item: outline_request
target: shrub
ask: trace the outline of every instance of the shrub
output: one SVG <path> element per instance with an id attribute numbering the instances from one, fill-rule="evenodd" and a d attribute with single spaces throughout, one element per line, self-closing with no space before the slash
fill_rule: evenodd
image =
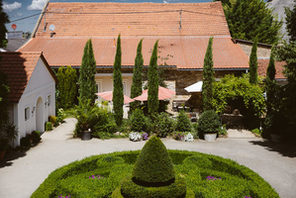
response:
<path id="1" fill-rule="evenodd" d="M 213 110 L 209 110 L 202 113 L 198 121 L 198 133 L 200 137 L 204 135 L 204 133 L 218 133 L 220 129 L 222 124 L 221 123 L 219 117 Z"/>
<path id="2" fill-rule="evenodd" d="M 34 131 L 30 134 L 32 135 L 30 136 L 33 143 L 36 144 L 40 142 L 41 138 L 40 135 L 41 137 L 40 131 Z"/>
<path id="3" fill-rule="evenodd" d="M 174 138 L 172 139 L 179 140 L 183 141 L 185 137 L 186 133 L 187 132 L 173 132 L 172 137 Z"/>
<path id="4" fill-rule="evenodd" d="M 141 152 L 135 164 L 132 176 L 134 181 L 136 181 L 150 185 L 153 185 L 153 183 L 163 183 L 171 181 L 175 178 L 175 174 L 172 162 L 167 152 L 166 148 L 159 138 L 154 136 L 146 143 Z"/>
<path id="5" fill-rule="evenodd" d="M 174 183 L 171 184 L 167 186 L 153 187 L 147 187 L 138 185 L 133 182 L 131 178 L 128 177 L 123 180 L 121 187 L 121 193 L 123 197 L 128 198 L 140 198 L 138 197 L 147 198 L 151 197 L 156 198 L 185 198 L 186 194 L 186 184 L 184 180 L 184 179 L 177 177 Z"/>
<path id="6" fill-rule="evenodd" d="M 163 137 L 163 138 L 171 134 L 172 134 L 175 129 L 175 121 L 171 118 L 169 117 L 167 113 L 162 112 L 157 118 L 156 122 L 156 126 L 157 130 L 156 133 L 158 137 Z"/>
<path id="7" fill-rule="evenodd" d="M 257 128 L 256 128 L 252 130 L 252 133 L 254 133 L 259 136 L 261 136 L 262 132 L 263 131 Z"/>
<path id="8" fill-rule="evenodd" d="M 231 160 L 211 155 L 188 151 L 168 150 L 168 153 L 172 160 L 177 175 L 176 182 L 181 175 L 185 180 L 187 188 L 186 198 L 199 197 L 243 197 L 248 196 L 262 198 L 268 197 L 279 198 L 279 196 L 274 189 L 257 174 L 251 170 Z M 85 198 L 96 197 L 105 197 L 122 198 L 121 194 L 120 183 L 123 179 L 126 180 L 133 170 L 133 166 L 140 152 L 138 151 L 127 151 L 125 152 L 119 152 L 89 157 L 82 160 L 71 163 L 52 172 L 32 195 L 31 198 L 39 198 L 58 197 L 60 194 L 65 195 L 71 195 L 71 197 L 81 197 Z M 102 175 L 104 179 L 88 179 L 92 175 Z M 109 162 L 104 168 L 99 162 L 105 161 L 106 157 Z M 220 179 L 213 181 L 207 180 L 208 175 Z"/>
<path id="9" fill-rule="evenodd" d="M 75 107 L 74 110 L 74 114 L 78 121 L 75 129 L 74 136 L 80 136 L 80 133 L 89 129 L 92 131 L 94 136 L 99 138 L 101 133 L 108 133 L 112 134 L 112 133 L 116 132 L 117 128 L 113 115 L 103 108 L 101 108 L 95 105 L 93 107 L 90 103 L 90 101 L 87 102 L 80 100 L 80 105 Z"/>
<path id="10" fill-rule="evenodd" d="M 0 138 L 0 151 L 6 151 L 9 147 L 8 139 L 4 138 Z"/>
<path id="11" fill-rule="evenodd" d="M 227 130 L 226 125 L 224 125 L 220 127 L 218 133 L 218 135 L 226 136 L 227 134 Z"/>
<path id="12" fill-rule="evenodd" d="M 251 125 L 259 125 L 258 119 L 264 114 L 265 108 L 265 100 L 263 96 L 263 89 L 260 85 L 261 81 L 257 84 L 251 84 L 248 79 L 248 75 L 243 75 L 243 77 L 236 77 L 232 75 L 227 75 L 218 82 L 215 82 L 213 88 L 213 96 L 212 105 L 216 113 L 223 113 L 228 105 L 233 109 L 238 109 L 244 117 L 244 122 L 248 128 L 255 128 Z"/>
<path id="13" fill-rule="evenodd" d="M 188 117 L 185 113 L 184 111 L 181 111 L 178 116 L 177 119 L 177 123 L 176 130 L 184 132 L 187 132 L 185 131 L 190 132 L 191 130 L 191 123 Z"/>
<path id="14" fill-rule="evenodd" d="M 51 122 L 53 126 L 58 126 L 57 119 L 57 117 L 52 115 L 48 117 L 50 118 L 49 119 L 48 118 L 49 122 Z"/>
<path id="15" fill-rule="evenodd" d="M 51 122 L 46 122 L 45 125 L 45 129 L 46 131 L 50 131 L 53 130 L 53 126 Z"/>
<path id="16" fill-rule="evenodd" d="M 131 130 L 134 131 L 140 132 L 145 130 L 146 126 L 146 119 L 142 110 L 140 109 L 135 109 L 132 114 L 131 113 L 130 120 Z"/>
<path id="17" fill-rule="evenodd" d="M 20 145 L 21 147 L 26 149 L 30 148 L 31 144 L 30 140 L 30 136 L 28 133 L 26 136 L 21 138 L 20 141 Z"/>

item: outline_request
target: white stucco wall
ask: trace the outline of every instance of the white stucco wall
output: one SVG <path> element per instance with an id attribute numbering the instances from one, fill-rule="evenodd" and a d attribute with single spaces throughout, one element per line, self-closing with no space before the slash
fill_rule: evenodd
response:
<path id="1" fill-rule="evenodd" d="M 112 75 L 114 74 L 109 73 L 105 74 L 103 73 L 99 73 L 101 74 L 96 74 L 95 79 L 97 83 L 101 83 L 101 90 L 97 91 L 100 92 L 113 91 L 113 80 Z M 132 81 L 132 74 L 128 74 L 124 73 L 122 75 L 122 80 L 125 87 L 124 94 L 130 97 Z"/>
<path id="2" fill-rule="evenodd" d="M 42 104 L 41 106 L 43 110 L 42 115 L 42 127 L 41 131 L 44 132 L 44 124 L 48 119 L 48 115 L 55 115 L 55 83 L 54 79 L 49 72 L 41 59 L 40 58 L 33 72 L 30 80 L 26 87 L 22 96 L 19 102 L 15 107 L 14 112 L 15 112 L 14 119 L 15 124 L 18 128 L 19 134 L 17 140 L 17 146 L 20 142 L 20 138 L 24 137 L 26 134 L 30 133 L 36 129 L 36 107 L 38 98 L 42 97 Z M 25 121 L 25 108 L 29 107 L 29 118 Z M 48 96 L 50 96 L 50 101 L 48 101 Z M 48 107 L 48 102 L 50 103 Z"/>

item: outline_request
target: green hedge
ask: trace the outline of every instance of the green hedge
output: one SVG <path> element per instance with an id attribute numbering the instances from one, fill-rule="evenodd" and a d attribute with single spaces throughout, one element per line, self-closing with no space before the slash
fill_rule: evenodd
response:
<path id="1" fill-rule="evenodd" d="M 208 198 L 221 197 L 240 197 L 249 196 L 259 198 L 278 198 L 279 196 L 272 187 L 257 174 L 251 170 L 233 161 L 216 156 L 199 153 L 196 152 L 169 150 L 169 155 L 173 162 L 176 175 L 185 179 L 187 189 L 187 193 L 186 197 L 192 198 L 192 193 L 197 197 L 204 197 Z M 74 162 L 51 173 L 48 177 L 31 196 L 33 198 L 43 198 L 71 195 L 71 197 L 112 197 L 121 198 L 115 195 L 122 180 L 127 177 L 131 177 L 133 166 L 140 151 L 129 151 L 127 152 L 119 152 L 89 157 L 83 160 Z M 103 179 L 89 179 L 90 175 L 102 175 Z M 222 179 L 212 180 L 207 180 L 207 176 L 211 176 Z"/>

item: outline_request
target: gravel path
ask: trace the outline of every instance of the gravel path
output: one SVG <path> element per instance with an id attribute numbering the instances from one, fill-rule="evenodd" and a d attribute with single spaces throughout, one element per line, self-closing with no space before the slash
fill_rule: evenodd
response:
<path id="1" fill-rule="evenodd" d="M 93 139 L 89 141 L 83 141 L 71 138 L 75 123 L 75 119 L 66 119 L 66 122 L 53 131 L 43 134 L 41 143 L 28 151 L 25 156 L 12 160 L 10 165 L 0 168 L 0 198 L 26 198 L 30 196 L 47 177 L 52 171 L 73 161 L 82 159 L 88 156 L 117 151 L 132 150 L 136 150 L 141 149 L 145 142 L 132 142 L 127 139 L 115 139 L 105 140 Z M 296 184 L 296 154 L 278 151 L 274 151 L 259 138 L 229 138 L 225 139 L 221 138 L 214 143 L 209 143 L 202 141 L 197 141 L 193 143 L 178 142 L 171 139 L 164 139 L 163 141 L 168 149 L 174 149 L 195 151 L 217 155 L 237 161 L 237 162 L 250 168 L 256 172 L 272 185 L 283 198 L 294 198 L 296 192 L 295 188 Z"/>

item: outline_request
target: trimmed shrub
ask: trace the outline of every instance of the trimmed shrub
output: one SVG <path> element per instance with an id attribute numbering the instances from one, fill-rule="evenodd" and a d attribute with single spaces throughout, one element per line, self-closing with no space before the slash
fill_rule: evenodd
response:
<path id="1" fill-rule="evenodd" d="M 121 185 L 121 193 L 123 197 L 128 198 L 140 198 L 138 197 L 147 198 L 151 198 L 149 197 L 158 198 L 185 198 L 186 194 L 186 184 L 184 180 L 184 179 L 177 177 L 175 181 L 171 184 L 167 186 L 153 187 L 147 187 L 138 185 L 134 183 L 130 177 L 126 177 L 123 181 Z"/>
<path id="2" fill-rule="evenodd" d="M 32 135 L 30 136 L 33 143 L 34 144 L 36 144 L 40 142 L 41 138 L 40 135 L 41 137 L 40 131 L 34 131 L 30 134 Z"/>
<path id="3" fill-rule="evenodd" d="M 198 133 L 201 138 L 204 134 L 205 133 L 218 133 L 222 125 L 220 121 L 219 116 L 213 110 L 209 110 L 202 113 L 198 121 Z"/>
<path id="4" fill-rule="evenodd" d="M 187 151 L 169 150 L 168 153 L 173 162 L 177 177 L 176 182 L 181 175 L 185 180 L 187 188 L 186 198 L 192 198 L 192 193 L 197 197 L 243 197 L 248 196 L 260 198 L 272 197 L 273 198 L 279 198 L 279 196 L 272 187 L 261 178 L 258 174 L 247 168 L 231 160 L 211 155 Z M 51 173 L 48 177 L 31 196 L 33 198 L 40 198 L 57 197 L 60 195 L 71 195 L 71 197 L 81 197 L 85 198 L 96 197 L 107 197 L 122 198 L 122 196 L 114 196 L 116 190 L 118 195 L 121 194 L 120 183 L 123 179 L 126 180 L 131 174 L 133 170 L 133 165 L 139 155 L 140 151 L 128 151 L 126 152 L 119 152 L 89 157 L 60 168 Z M 103 179 L 90 179 L 90 175 L 102 175 Z M 105 161 L 106 158 L 108 162 L 105 167 L 101 166 L 99 162 Z M 212 180 L 208 180 L 208 176 L 222 179 Z M 122 163 L 121 157 L 125 161 Z"/>
<path id="5" fill-rule="evenodd" d="M 165 138 L 167 136 L 173 133 L 175 129 L 175 122 L 172 118 L 171 119 L 167 113 L 162 112 L 158 117 L 157 115 L 156 126 L 156 135 L 159 137 Z"/>
<path id="6" fill-rule="evenodd" d="M 130 118 L 130 122 L 131 130 L 133 131 L 140 132 L 145 130 L 146 126 L 146 119 L 144 114 L 142 110 L 140 109 L 135 109 L 131 115 Z"/>
<path id="7" fill-rule="evenodd" d="M 159 138 L 154 136 L 146 143 L 141 152 L 135 164 L 132 176 L 133 176 L 133 181 L 137 181 L 137 182 L 153 186 L 154 184 L 169 183 L 174 180 L 175 174 L 172 162 L 167 152 L 166 148 Z"/>
<path id="8" fill-rule="evenodd" d="M 53 126 L 52 122 L 46 122 L 45 125 L 45 129 L 46 131 L 50 131 L 53 130 Z"/>
<path id="9" fill-rule="evenodd" d="M 190 132 L 191 130 L 191 123 L 188 117 L 185 113 L 184 111 L 181 111 L 178 116 L 177 119 L 177 124 L 176 129 L 177 131 L 186 132 Z"/>

